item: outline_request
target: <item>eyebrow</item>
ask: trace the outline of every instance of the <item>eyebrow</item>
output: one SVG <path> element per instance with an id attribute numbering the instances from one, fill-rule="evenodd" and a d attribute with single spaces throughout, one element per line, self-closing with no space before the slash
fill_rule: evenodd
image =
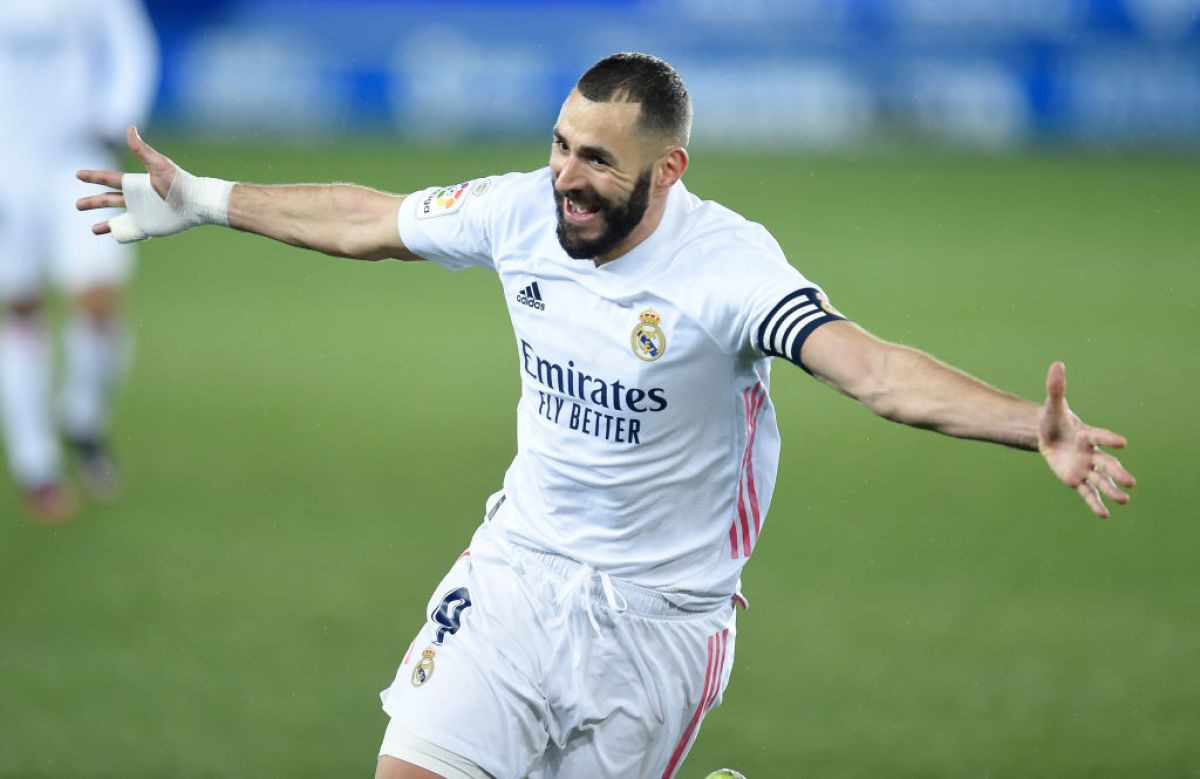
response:
<path id="1" fill-rule="evenodd" d="M 596 146 L 583 145 L 578 147 L 579 153 L 583 155 L 596 158 L 609 165 L 615 165 L 615 158 L 613 154 L 605 148 Z M 566 145 L 570 148 L 571 144 L 567 140 L 556 128 L 553 132 L 553 136 L 555 141 Z"/>

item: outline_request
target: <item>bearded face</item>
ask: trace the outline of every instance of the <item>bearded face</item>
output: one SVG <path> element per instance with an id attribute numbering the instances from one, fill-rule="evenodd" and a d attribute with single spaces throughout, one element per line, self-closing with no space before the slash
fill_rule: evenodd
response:
<path id="1" fill-rule="evenodd" d="M 627 198 L 622 201 L 606 198 L 588 186 L 564 193 L 553 189 L 557 212 L 557 237 L 565 252 L 574 259 L 591 259 L 608 254 L 628 237 L 642 220 L 648 208 L 651 177 L 651 169 L 647 168 L 639 176 Z"/>

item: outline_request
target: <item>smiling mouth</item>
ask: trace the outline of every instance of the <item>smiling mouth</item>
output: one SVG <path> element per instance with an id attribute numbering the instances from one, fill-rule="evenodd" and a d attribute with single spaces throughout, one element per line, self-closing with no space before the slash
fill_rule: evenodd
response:
<path id="1" fill-rule="evenodd" d="M 589 223 L 595 219 L 599 213 L 599 208 L 595 206 L 590 206 L 576 201 L 570 196 L 564 196 L 563 201 L 563 210 L 564 214 L 568 220 L 574 223 L 581 224 Z"/>

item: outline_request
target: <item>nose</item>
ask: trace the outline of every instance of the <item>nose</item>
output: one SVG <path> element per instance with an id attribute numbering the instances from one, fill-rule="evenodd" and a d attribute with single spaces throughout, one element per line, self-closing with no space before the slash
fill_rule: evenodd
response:
<path id="1" fill-rule="evenodd" d="M 568 155 L 562 162 L 555 174 L 555 189 L 561 193 L 566 193 L 584 188 L 585 180 L 583 176 L 581 163 L 573 156 Z"/>

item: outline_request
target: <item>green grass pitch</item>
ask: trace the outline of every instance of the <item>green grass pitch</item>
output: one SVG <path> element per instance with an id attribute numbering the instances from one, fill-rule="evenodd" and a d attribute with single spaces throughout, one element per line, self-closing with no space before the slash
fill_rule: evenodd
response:
<path id="1" fill-rule="evenodd" d="M 688 185 L 768 226 L 796 265 L 826 288 L 836 306 L 879 335 L 919 346 L 995 384 L 1036 399 L 1051 359 L 1067 361 L 1070 404 L 1083 418 L 1129 435 L 1125 462 L 1141 481 L 1129 507 L 1100 522 L 1031 455 L 892 426 L 778 361 L 773 385 L 784 441 L 779 487 L 764 537 L 743 579 L 752 608 L 740 616 L 736 669 L 724 705 L 710 715 L 680 777 L 698 777 L 727 764 L 755 779 L 786 777 L 1200 777 L 1200 494 L 1197 457 L 1200 311 L 1200 170 L 1194 158 L 1048 155 L 979 157 L 911 152 L 873 156 L 732 156 L 697 148 Z M 517 377 L 504 304 L 491 274 L 330 259 L 213 227 L 144 245 L 130 302 L 138 359 L 118 407 L 117 443 L 130 480 L 125 499 L 56 529 L 25 521 L 14 488 L 0 490 L 0 777 L 183 777 L 370 776 L 385 720 L 377 702 L 419 623 L 430 590 L 465 544 L 513 451 Z M 396 191 L 542 164 L 542 148 L 411 149 L 395 143 L 344 141 L 314 148 L 210 146 L 149 136 L 193 172 L 263 182 L 349 179 Z"/>

